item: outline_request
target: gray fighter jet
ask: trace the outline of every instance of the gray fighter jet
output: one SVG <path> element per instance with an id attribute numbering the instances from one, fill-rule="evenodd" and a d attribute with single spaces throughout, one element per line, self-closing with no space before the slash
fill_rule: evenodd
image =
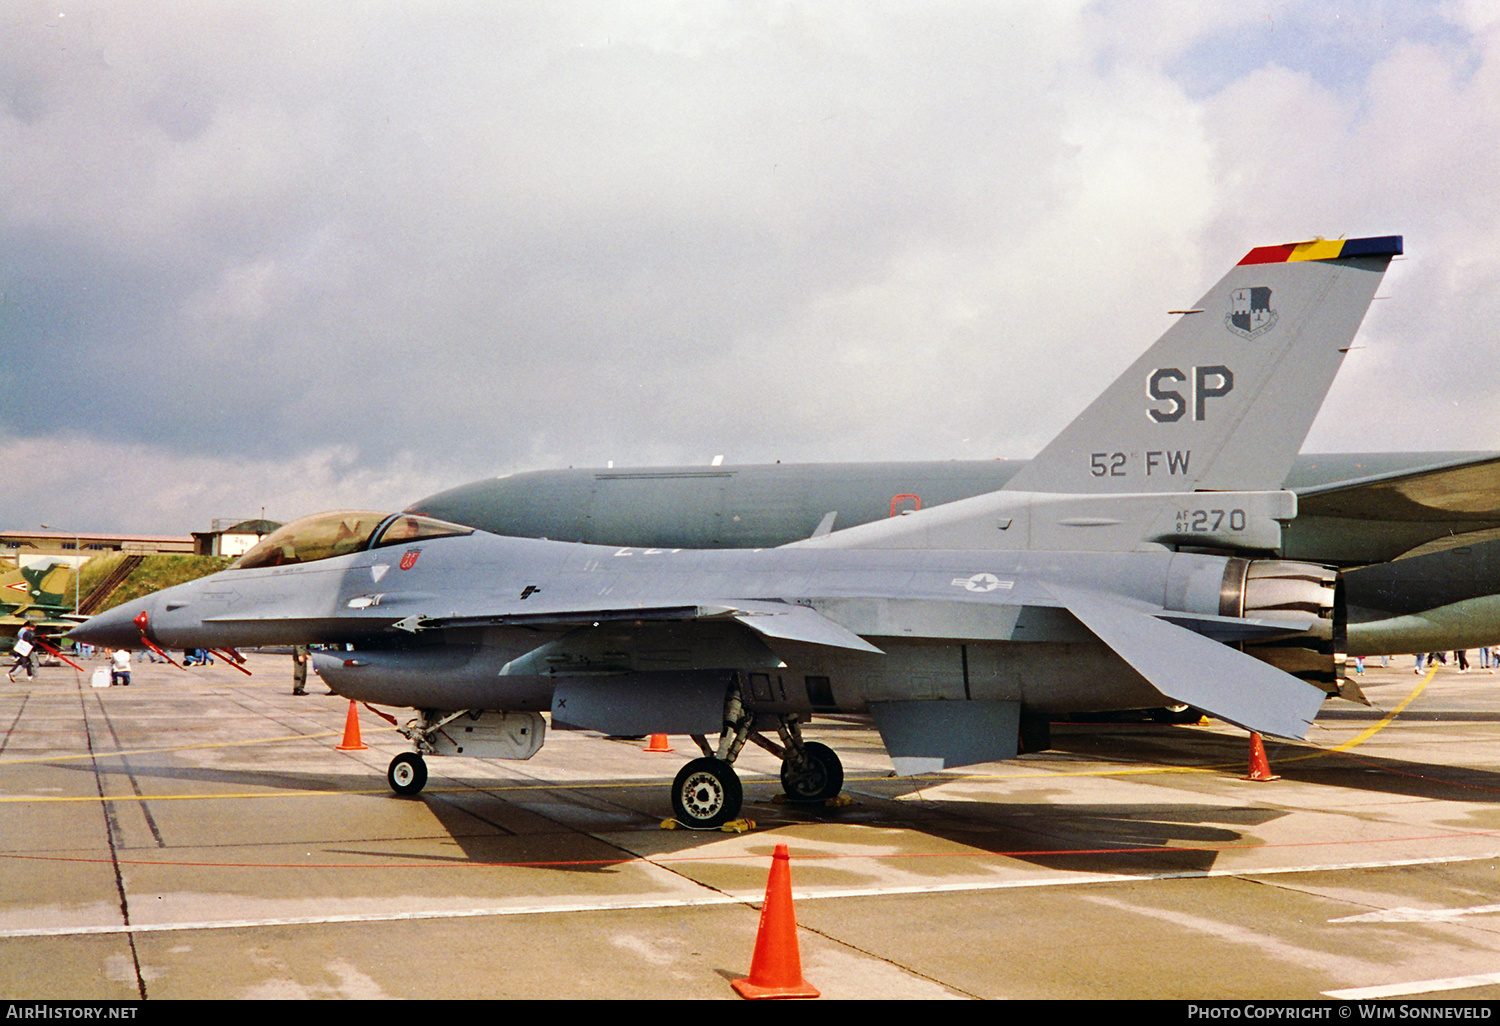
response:
<path id="1" fill-rule="evenodd" d="M 1349 655 L 1409 653 L 1500 645 L 1500 452 L 1417 452 L 1298 455 L 1283 486 L 1298 496 L 1298 517 L 1286 527 L 1277 556 L 1341 567 L 1348 610 Z M 617 545 L 696 548 L 771 547 L 1001 489 L 1027 464 L 1018 460 L 576 469 L 536 471 L 477 481 L 430 496 L 407 507 L 415 512 L 500 534 Z"/>
<path id="2" fill-rule="evenodd" d="M 417 749 L 393 759 L 388 780 L 402 794 L 422 789 L 426 754 L 527 758 L 543 744 L 547 722 L 615 734 L 689 733 L 704 751 L 677 775 L 670 797 L 678 819 L 710 828 L 738 815 L 743 793 L 731 764 L 747 740 L 781 756 L 783 788 L 796 800 L 823 800 L 839 793 L 843 773 L 833 751 L 801 739 L 800 724 L 819 711 L 871 713 L 899 773 L 920 772 L 1015 756 L 1020 746 L 1041 747 L 1045 718 L 1055 713 L 1189 704 L 1258 733 L 1300 738 L 1341 677 L 1346 619 L 1336 570 L 1274 557 L 1299 500 L 1281 484 L 1401 238 L 1385 237 L 1256 248 L 1049 446 L 997 490 L 834 533 L 825 519 L 809 538 L 774 548 L 705 550 L 601 545 L 499 536 L 420 515 L 341 512 L 303 518 L 270 536 L 227 571 L 117 607 L 72 632 L 87 643 L 193 648 L 296 643 L 340 646 L 314 658 L 328 686 L 353 699 L 417 710 L 402 730 Z"/>

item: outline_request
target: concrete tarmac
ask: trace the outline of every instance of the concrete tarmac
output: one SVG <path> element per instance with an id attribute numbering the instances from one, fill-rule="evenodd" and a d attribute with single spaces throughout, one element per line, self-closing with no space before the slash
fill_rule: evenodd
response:
<path id="1" fill-rule="evenodd" d="M 752 829 L 744 833 L 664 831 L 670 779 L 696 749 L 678 736 L 674 755 L 645 753 L 643 744 L 558 730 L 528 763 L 429 757 L 430 784 L 416 799 L 389 793 L 385 767 L 407 745 L 386 723 L 361 710 L 365 751 L 337 752 L 349 706 L 312 679 L 308 698 L 290 695 L 290 656 L 251 655 L 251 678 L 221 664 L 191 671 L 138 663 L 133 686 L 97 689 L 71 668 L 43 668 L 35 682 L 0 686 L 0 996 L 23 999 L 254 998 L 737 998 L 728 983 L 748 972 L 773 847 L 789 845 L 804 976 L 828 998 L 1500 998 L 1500 679 L 1481 670 L 1414 675 L 1409 656 L 1360 678 L 1375 708 L 1328 702 L 1309 743 L 1266 745 L 1278 782 L 1246 782 L 1246 734 L 1226 725 L 1170 726 L 1139 722 L 1054 725 L 1052 751 L 948 774 L 897 780 L 872 728 L 852 717 L 817 721 L 806 733 L 841 753 L 849 805 L 809 809 L 779 803 L 778 763 L 750 745 L 739 762 Z"/>

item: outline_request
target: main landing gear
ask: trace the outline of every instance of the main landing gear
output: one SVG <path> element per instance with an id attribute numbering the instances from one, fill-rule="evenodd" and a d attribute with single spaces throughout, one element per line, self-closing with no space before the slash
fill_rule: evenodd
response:
<path id="1" fill-rule="evenodd" d="M 732 765 L 747 739 L 782 759 L 781 778 L 784 792 L 792 802 L 821 803 L 840 794 L 844 773 L 838 756 L 824 744 L 803 741 L 797 715 L 782 715 L 777 724 L 780 745 L 752 731 L 755 716 L 744 708 L 738 690 L 731 691 L 726 701 L 725 719 L 717 750 L 711 750 L 703 735 L 692 735 L 705 756 L 685 764 L 673 782 L 671 797 L 675 819 L 692 829 L 713 829 L 738 818 L 743 802 L 743 787 Z"/>
<path id="2" fill-rule="evenodd" d="M 671 797 L 675 818 L 683 824 L 695 829 L 714 829 L 737 817 L 743 802 L 742 784 L 730 763 L 710 756 L 693 760 L 685 765 L 674 780 Z"/>
<path id="3" fill-rule="evenodd" d="M 782 788 L 790 801 L 809 803 L 820 803 L 837 796 L 842 789 L 843 769 L 836 753 L 826 746 L 816 742 L 805 742 L 803 748 L 804 766 L 800 769 L 795 767 L 791 757 L 784 759 L 781 774 Z"/>

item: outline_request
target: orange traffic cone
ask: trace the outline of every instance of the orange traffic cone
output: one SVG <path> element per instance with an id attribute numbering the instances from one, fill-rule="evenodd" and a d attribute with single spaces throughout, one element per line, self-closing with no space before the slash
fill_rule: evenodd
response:
<path id="1" fill-rule="evenodd" d="M 358 715 L 355 701 L 351 699 L 347 716 L 344 736 L 340 745 L 336 746 L 336 750 L 347 751 L 365 750 L 369 747 L 363 743 L 361 737 Z"/>
<path id="2" fill-rule="evenodd" d="M 775 849 L 749 977 L 732 981 L 733 988 L 747 999 L 803 997 L 819 997 L 821 992 L 803 980 L 791 891 L 788 847 L 779 843 Z"/>
<path id="3" fill-rule="evenodd" d="M 670 753 L 674 751 L 668 742 L 667 734 L 652 734 L 645 751 L 657 753 Z"/>
<path id="4" fill-rule="evenodd" d="M 1271 772 L 1260 734 L 1252 732 L 1250 736 L 1248 775 L 1244 779 L 1260 782 L 1266 782 L 1280 779 L 1279 775 L 1275 775 Z"/>

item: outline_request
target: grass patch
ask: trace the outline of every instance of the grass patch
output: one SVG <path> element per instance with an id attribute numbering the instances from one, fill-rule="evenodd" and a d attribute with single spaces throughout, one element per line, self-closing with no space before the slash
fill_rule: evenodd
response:
<path id="1" fill-rule="evenodd" d="M 120 562 L 124 557 L 123 553 L 113 552 L 93 557 L 85 562 L 77 575 L 80 596 L 87 596 Z M 71 599 L 73 592 L 73 583 L 69 581 L 66 590 Z"/>
<path id="2" fill-rule="evenodd" d="M 148 555 L 125 582 L 110 597 L 99 612 L 164 588 L 200 578 L 227 568 L 233 560 L 229 557 L 186 555 Z M 125 553 L 109 553 L 90 560 L 83 566 L 79 583 L 81 594 L 85 596 L 125 559 Z"/>

